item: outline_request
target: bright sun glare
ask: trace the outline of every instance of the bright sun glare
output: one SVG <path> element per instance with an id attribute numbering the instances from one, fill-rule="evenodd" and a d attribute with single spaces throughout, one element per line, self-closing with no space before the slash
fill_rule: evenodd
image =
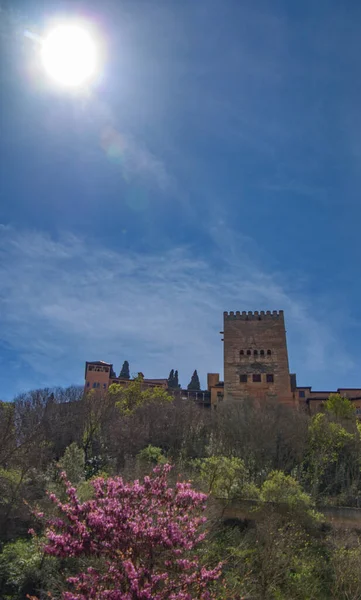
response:
<path id="1" fill-rule="evenodd" d="M 90 81 L 96 75 L 98 67 L 98 50 L 95 41 L 87 30 L 77 25 L 59 25 L 49 32 L 43 41 L 41 53 L 42 60 L 46 73 L 58 83 L 68 87 L 77 87 Z"/>

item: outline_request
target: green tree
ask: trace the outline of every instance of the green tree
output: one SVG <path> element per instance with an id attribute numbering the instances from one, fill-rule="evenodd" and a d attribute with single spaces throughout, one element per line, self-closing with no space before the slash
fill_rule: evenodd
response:
<path id="1" fill-rule="evenodd" d="M 72 484 L 77 485 L 85 479 L 85 454 L 84 450 L 78 447 L 76 443 L 72 443 L 67 447 L 63 456 L 59 462 L 59 466 L 61 470 L 66 472 L 67 477 Z"/>
<path id="2" fill-rule="evenodd" d="M 211 494 L 216 497 L 226 499 L 228 502 L 238 495 L 242 495 L 245 486 L 249 484 L 249 475 L 243 460 L 237 457 L 211 456 L 212 457 L 192 461 L 192 465 L 199 471 L 201 481 L 206 485 L 207 493 Z"/>
<path id="3" fill-rule="evenodd" d="M 348 600 L 361 598 L 361 573 L 360 569 L 361 555 L 361 540 L 357 534 L 349 532 L 340 532 L 334 531 L 329 540 L 330 549 L 329 556 L 330 564 L 333 575 L 331 583 L 331 593 L 330 597 L 335 600 L 343 599 Z"/>
<path id="4" fill-rule="evenodd" d="M 122 368 L 119 375 L 119 378 L 121 378 L 129 380 L 130 378 L 129 362 L 126 359 L 123 363 Z"/>
<path id="5" fill-rule="evenodd" d="M 5 545 L 0 556 L 0 596 L 5 600 L 23 600 L 27 595 L 38 593 L 41 586 L 41 575 L 42 555 L 39 551 L 35 540 L 29 540 L 19 539 L 16 541 Z"/>
<path id="6" fill-rule="evenodd" d="M 330 414 L 330 416 L 340 419 L 355 419 L 356 415 L 355 407 L 349 399 L 341 396 L 340 394 L 335 393 L 330 395 L 324 405 L 326 412 Z"/>
<path id="7" fill-rule="evenodd" d="M 174 388 L 176 388 L 177 389 L 181 387 L 179 384 L 179 381 L 178 370 L 175 370 L 174 375 Z"/>
<path id="8" fill-rule="evenodd" d="M 175 370 L 171 369 L 167 382 L 168 382 L 168 388 L 174 389 L 173 388 L 175 387 L 174 382 L 175 384 L 174 375 L 174 371 Z"/>
<path id="9" fill-rule="evenodd" d="M 178 370 L 174 370 L 172 369 L 169 374 L 168 380 L 168 388 L 173 389 L 177 389 L 181 386 L 179 386 L 178 374 Z"/>
<path id="10" fill-rule="evenodd" d="M 318 513 L 314 510 L 314 504 L 309 494 L 304 491 L 299 482 L 291 476 L 286 474 L 281 471 L 273 471 L 268 476 L 261 487 L 260 498 L 263 502 L 271 502 L 276 504 L 285 505 L 291 512 L 292 516 L 306 516 L 317 522 L 322 520 L 322 515 Z"/>
<path id="11" fill-rule="evenodd" d="M 49 588 L 58 586 L 63 587 L 63 579 L 60 562 L 57 558 L 45 556 L 37 539 L 21 539 L 5 544 L 0 555 L 0 598 L 3 600 L 23 600 L 36 594 L 39 599 L 49 598 L 47 591 Z"/>
<path id="12" fill-rule="evenodd" d="M 322 556 L 317 555 L 317 550 L 310 537 L 301 525 L 273 511 L 268 511 L 261 519 L 256 521 L 254 528 L 248 530 L 239 547 L 232 550 L 239 558 L 239 569 L 242 576 L 245 596 L 256 600 L 326 600 L 329 596 L 325 594 L 323 589 L 324 583 L 323 579 L 319 572 Z"/>
<path id="13" fill-rule="evenodd" d="M 193 374 L 190 382 L 187 387 L 188 390 L 197 391 L 198 391 L 202 388 L 200 388 L 200 383 L 199 378 L 197 372 L 197 370 L 195 370 Z"/>
<path id="14" fill-rule="evenodd" d="M 153 465 L 162 464 L 166 464 L 167 460 L 163 453 L 161 448 L 152 445 L 148 445 L 148 446 L 140 451 L 137 455 L 137 460 L 142 463 Z"/>
<path id="15" fill-rule="evenodd" d="M 86 463 L 95 456 L 98 456 L 100 449 L 107 445 L 103 435 L 103 428 L 108 421 L 112 419 L 114 410 L 114 397 L 110 394 L 99 395 L 96 390 L 92 390 L 83 397 L 82 408 L 82 425 L 83 429 L 82 442 L 82 447 L 85 453 L 85 459 Z"/>
<path id="16" fill-rule="evenodd" d="M 31 515 L 28 504 L 35 501 L 44 494 L 42 476 L 40 472 L 33 468 L 29 468 L 28 463 L 19 461 L 18 467 L 4 469 L 0 467 L 0 541 L 13 539 L 18 535 L 25 535 L 31 523 Z"/>
<path id="17" fill-rule="evenodd" d="M 305 462 L 305 480 L 310 485 L 311 495 L 315 499 L 320 495 L 338 494 L 347 480 L 352 480 L 352 471 L 356 459 L 356 470 L 359 476 L 360 466 L 360 458 L 358 452 L 354 461 L 350 461 L 350 457 L 354 454 L 353 450 L 358 442 L 356 426 L 355 433 L 348 432 L 343 424 L 332 421 L 327 413 L 319 413 L 312 418 L 309 431 L 308 449 Z"/>
<path id="18" fill-rule="evenodd" d="M 143 389 L 143 377 L 139 374 L 138 377 L 131 381 L 128 385 L 124 386 L 117 384 L 112 384 L 109 388 L 109 396 L 114 402 L 122 415 L 130 415 L 143 405 L 149 403 L 165 403 L 172 402 L 173 399 L 163 388 L 159 387 Z"/>
<path id="19" fill-rule="evenodd" d="M 0 465 L 5 466 L 10 457 L 13 457 L 15 452 L 18 448 L 15 431 L 15 407 L 14 403 L 7 403 L 0 401 Z"/>
<path id="20" fill-rule="evenodd" d="M 311 507 L 312 503 L 311 498 L 307 493 L 303 491 L 301 485 L 291 476 L 286 474 L 281 471 L 272 471 L 268 476 L 261 487 L 261 500 L 265 502 L 284 503 L 288 505 L 292 508 L 301 507 L 307 509 Z"/>

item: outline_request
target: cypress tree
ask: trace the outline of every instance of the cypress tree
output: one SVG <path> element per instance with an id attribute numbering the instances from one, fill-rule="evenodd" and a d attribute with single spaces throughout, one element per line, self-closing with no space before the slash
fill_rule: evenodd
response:
<path id="1" fill-rule="evenodd" d="M 169 376 L 167 382 L 168 380 L 168 386 L 169 388 L 173 388 L 176 386 L 174 385 L 175 379 L 174 375 L 174 371 L 173 368 L 170 372 Z"/>
<path id="2" fill-rule="evenodd" d="M 123 364 L 119 377 L 125 379 L 130 379 L 129 363 L 128 361 L 124 361 Z"/>
<path id="3" fill-rule="evenodd" d="M 178 388 L 177 389 L 181 387 L 179 383 L 178 374 L 178 370 L 175 370 L 174 375 L 174 388 Z"/>
<path id="4" fill-rule="evenodd" d="M 197 391 L 198 391 L 202 388 L 200 388 L 200 383 L 199 378 L 197 372 L 197 370 L 195 370 L 193 374 L 190 382 L 187 387 L 188 390 Z"/>

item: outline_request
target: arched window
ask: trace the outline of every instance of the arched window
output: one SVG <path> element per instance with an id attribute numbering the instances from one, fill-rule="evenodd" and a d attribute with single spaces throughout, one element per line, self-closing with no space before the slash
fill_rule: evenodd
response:
<path id="1" fill-rule="evenodd" d="M 244 350 L 240 350 L 240 355 L 244 356 L 242 355 L 244 355 Z"/>
<path id="2" fill-rule="evenodd" d="M 264 350 L 260 350 L 260 355 L 263 356 L 264 356 Z"/>
<path id="3" fill-rule="evenodd" d="M 270 349 L 267 350 L 267 355 L 271 355 L 272 353 Z"/>
<path id="4" fill-rule="evenodd" d="M 257 356 L 258 355 L 258 351 L 256 350 L 254 350 L 254 356 Z"/>
<path id="5" fill-rule="evenodd" d="M 251 355 L 251 350 L 247 350 L 247 355 Z"/>

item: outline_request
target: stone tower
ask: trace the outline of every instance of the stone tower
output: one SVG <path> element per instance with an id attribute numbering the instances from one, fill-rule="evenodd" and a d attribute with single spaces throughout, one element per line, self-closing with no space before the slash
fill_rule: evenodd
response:
<path id="1" fill-rule="evenodd" d="M 293 397 L 291 387 L 286 339 L 286 335 L 283 311 L 253 312 L 224 312 L 224 400 L 240 400 L 248 397 L 260 400 L 268 398 L 274 398 L 282 402 L 292 402 Z"/>

